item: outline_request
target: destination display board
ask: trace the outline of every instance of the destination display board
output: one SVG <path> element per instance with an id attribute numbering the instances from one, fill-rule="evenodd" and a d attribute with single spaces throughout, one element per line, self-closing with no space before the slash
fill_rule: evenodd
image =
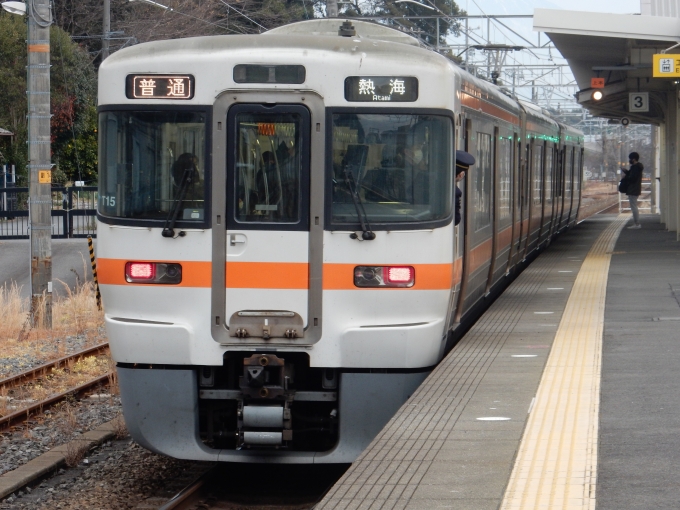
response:
<path id="1" fill-rule="evenodd" d="M 345 100 L 355 102 L 415 102 L 418 98 L 418 79 L 414 77 L 376 76 L 353 76 L 345 78 Z"/>
<path id="2" fill-rule="evenodd" d="M 194 76 L 190 75 L 128 75 L 126 79 L 126 97 L 129 99 L 162 99 L 185 100 L 193 98 L 194 92 Z"/>

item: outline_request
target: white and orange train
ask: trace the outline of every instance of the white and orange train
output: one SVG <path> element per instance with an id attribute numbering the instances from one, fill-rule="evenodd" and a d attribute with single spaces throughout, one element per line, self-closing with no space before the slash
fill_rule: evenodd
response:
<path id="1" fill-rule="evenodd" d="M 134 439 L 148 449 L 178 458 L 244 462 L 333 463 L 352 462 L 443 356 L 464 325 L 475 317 L 488 299 L 523 267 L 523 262 L 575 222 L 581 195 L 583 139 L 580 133 L 553 120 L 541 108 L 511 98 L 495 86 L 475 78 L 406 34 L 377 24 L 326 19 L 292 24 L 258 35 L 204 37 L 146 43 L 119 51 L 104 62 L 99 71 L 99 142 L 98 266 L 112 355 L 116 361 L 126 423 Z M 463 222 L 454 226 L 454 150 L 470 151 L 477 161 L 463 181 Z"/>

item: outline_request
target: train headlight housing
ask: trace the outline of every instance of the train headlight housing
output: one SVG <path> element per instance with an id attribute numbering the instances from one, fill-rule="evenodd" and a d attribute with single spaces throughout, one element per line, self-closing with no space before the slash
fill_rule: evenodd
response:
<path id="1" fill-rule="evenodd" d="M 389 287 L 387 288 L 405 288 L 412 287 L 415 282 L 415 269 L 411 266 L 357 266 L 354 270 L 354 285 L 361 288 Z"/>
<path id="2" fill-rule="evenodd" d="M 125 266 L 125 278 L 128 283 L 170 284 L 181 284 L 182 276 L 181 264 L 174 263 L 136 262 L 127 262 Z"/>

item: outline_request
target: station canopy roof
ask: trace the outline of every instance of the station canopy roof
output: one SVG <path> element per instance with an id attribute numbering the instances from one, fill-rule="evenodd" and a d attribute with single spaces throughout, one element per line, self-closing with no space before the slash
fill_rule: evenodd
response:
<path id="1" fill-rule="evenodd" d="M 680 42 L 680 18 L 543 9 L 534 9 L 533 30 L 546 33 L 569 64 L 579 88 L 576 99 L 594 115 L 617 119 L 628 117 L 632 122 L 660 124 L 664 121 L 664 110 L 667 104 L 666 95 L 668 91 L 676 90 L 680 79 L 652 78 L 652 55 L 667 49 Z M 649 111 L 643 113 L 629 111 L 629 94 L 635 92 L 649 92 Z M 592 98 L 591 78 L 605 78 L 602 100 L 597 101 Z M 668 53 L 680 53 L 680 47 Z"/>

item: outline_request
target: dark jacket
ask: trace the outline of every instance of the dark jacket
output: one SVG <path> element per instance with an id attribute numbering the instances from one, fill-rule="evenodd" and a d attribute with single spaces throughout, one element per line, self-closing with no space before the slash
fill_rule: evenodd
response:
<path id="1" fill-rule="evenodd" d="M 455 192 L 455 225 L 459 224 L 461 220 L 461 202 L 462 192 L 456 185 Z"/>
<path id="2" fill-rule="evenodd" d="M 626 194 L 627 195 L 639 196 L 641 193 L 641 186 L 643 171 L 644 167 L 643 167 L 642 163 L 638 162 L 631 166 L 629 170 L 623 170 L 626 176 L 627 185 Z"/>

